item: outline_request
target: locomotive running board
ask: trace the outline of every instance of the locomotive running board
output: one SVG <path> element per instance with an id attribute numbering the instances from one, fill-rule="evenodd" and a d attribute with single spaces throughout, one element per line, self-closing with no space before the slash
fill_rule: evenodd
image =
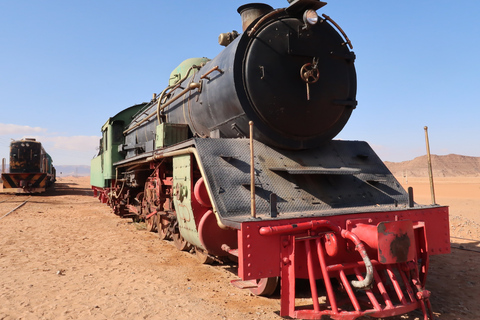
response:
<path id="1" fill-rule="evenodd" d="M 377 211 L 391 211 L 408 205 L 408 195 L 395 178 L 366 142 L 358 141 L 333 140 L 317 148 L 297 151 L 285 150 L 269 146 L 254 140 L 256 212 L 257 219 L 270 220 L 279 220 L 304 216 L 322 217 L 346 214 L 362 210 Z M 250 156 L 250 141 L 246 139 L 192 139 L 189 143 L 195 148 L 198 155 L 197 163 L 202 166 L 206 185 L 211 194 L 213 206 L 216 210 L 215 214 L 224 226 L 239 229 L 242 222 L 251 221 L 250 209 L 251 197 Z M 167 148 L 165 152 L 173 149 Z"/>
<path id="2" fill-rule="evenodd" d="M 348 168 L 344 167 L 336 168 L 312 167 L 285 167 L 283 168 L 268 168 L 272 171 L 283 171 L 293 175 L 298 174 L 312 174 L 335 175 L 351 175 L 360 173 L 362 171 L 358 168 Z"/>

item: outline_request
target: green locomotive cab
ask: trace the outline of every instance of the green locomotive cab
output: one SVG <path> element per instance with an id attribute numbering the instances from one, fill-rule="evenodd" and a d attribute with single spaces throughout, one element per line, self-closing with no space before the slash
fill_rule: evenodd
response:
<path id="1" fill-rule="evenodd" d="M 90 182 L 92 187 L 95 191 L 109 187 L 112 179 L 115 179 L 115 171 L 113 165 L 115 162 L 125 159 L 125 151 L 119 151 L 119 147 L 124 143 L 124 128 L 130 124 L 134 115 L 138 113 L 141 109 L 145 107 L 146 103 L 142 103 L 130 107 L 120 112 L 114 116 L 108 119 L 106 123 L 102 127 L 102 137 L 100 140 L 98 155 L 91 160 L 91 167 Z"/>

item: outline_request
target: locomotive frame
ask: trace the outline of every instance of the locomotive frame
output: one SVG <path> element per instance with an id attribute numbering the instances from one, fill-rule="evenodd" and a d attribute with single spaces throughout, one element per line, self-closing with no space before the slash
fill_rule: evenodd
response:
<path id="1" fill-rule="evenodd" d="M 345 124 L 355 106 L 356 81 L 353 63 L 355 56 L 348 48 L 349 40 L 330 18 L 320 19 L 324 26 L 314 27 L 314 12 L 326 4 L 316 0 L 294 0 L 288 8 L 274 10 L 263 3 L 239 7 L 245 29 L 243 35 L 233 32 L 220 37 L 222 42 L 227 39 L 227 48 L 212 60 L 201 58 L 188 59 L 173 71 L 167 88 L 149 102 L 132 106 L 118 113 L 104 124 L 99 154 L 91 163 L 91 182 L 94 195 L 109 205 L 117 215 L 145 221 L 148 230 L 158 232 L 160 239 L 171 239 L 180 251 L 194 251 L 203 264 L 230 259 L 238 262 L 238 274 L 241 279 L 231 283 L 259 295 L 271 295 L 279 282 L 281 289 L 280 315 L 306 319 L 321 319 L 324 315 L 336 319 L 354 319 L 361 316 L 386 317 L 421 309 L 425 319 L 433 317 L 426 283 L 430 255 L 450 253 L 448 207 L 436 205 L 419 205 L 413 200 L 366 142 L 331 140 Z M 268 58 L 274 48 L 286 66 L 279 74 L 291 83 L 287 98 L 297 101 L 293 106 L 289 102 L 281 104 L 285 93 L 275 93 L 277 83 L 268 61 L 258 66 L 259 57 Z M 309 280 L 312 299 L 311 306 L 295 306 L 295 285 L 298 278 Z M 322 280 L 327 292 L 327 302 L 319 303 L 317 280 Z M 286 128 L 284 133 L 280 129 L 290 117 L 295 127 L 304 124 L 306 128 Z M 258 85 L 267 94 L 264 98 L 256 92 Z M 253 119 L 255 131 L 248 132 L 248 125 Z M 315 48 L 316 41 L 331 51 Z M 294 108 L 280 115 L 275 111 Z M 327 74 L 327 79 L 319 78 L 319 74 Z M 333 290 L 335 283 L 342 289 Z"/>

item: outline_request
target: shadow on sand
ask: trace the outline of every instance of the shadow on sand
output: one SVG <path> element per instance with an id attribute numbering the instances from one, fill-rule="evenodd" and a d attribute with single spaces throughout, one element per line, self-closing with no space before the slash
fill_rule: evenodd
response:
<path id="1" fill-rule="evenodd" d="M 42 193 L 42 195 L 49 196 L 71 195 L 78 196 L 84 196 L 93 197 L 93 191 L 89 188 L 81 187 L 76 183 L 66 183 L 56 182 L 53 186 L 47 189 L 46 192 Z"/>

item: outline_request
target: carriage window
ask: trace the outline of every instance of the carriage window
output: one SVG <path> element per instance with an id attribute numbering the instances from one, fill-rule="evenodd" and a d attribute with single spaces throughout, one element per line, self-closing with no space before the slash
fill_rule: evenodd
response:
<path id="1" fill-rule="evenodd" d="M 101 155 L 103 152 L 103 139 L 102 137 L 99 141 L 99 144 L 98 155 Z"/>
<path id="2" fill-rule="evenodd" d="M 112 141 L 113 139 L 112 144 L 121 144 L 123 141 L 123 121 L 115 121 L 112 125 L 112 136 L 113 134 Z"/>
<path id="3" fill-rule="evenodd" d="M 106 151 L 108 150 L 108 143 L 107 139 L 108 133 L 107 135 L 108 131 L 108 127 L 103 133 L 103 150 Z"/>

